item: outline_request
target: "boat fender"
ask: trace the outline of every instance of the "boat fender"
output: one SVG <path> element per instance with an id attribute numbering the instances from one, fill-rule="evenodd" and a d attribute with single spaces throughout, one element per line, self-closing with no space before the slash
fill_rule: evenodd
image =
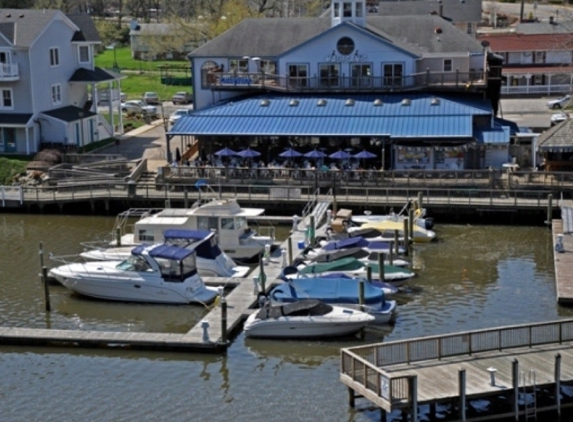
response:
<path id="1" fill-rule="evenodd" d="M 416 209 L 414 213 L 414 218 L 419 218 L 421 216 L 422 212 L 420 209 Z"/>

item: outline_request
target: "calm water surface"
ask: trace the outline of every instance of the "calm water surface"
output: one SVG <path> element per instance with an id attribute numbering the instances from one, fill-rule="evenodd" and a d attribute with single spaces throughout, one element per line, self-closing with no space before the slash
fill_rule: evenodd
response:
<path id="1" fill-rule="evenodd" d="M 241 333 L 224 357 L 219 356 L 104 350 L 85 350 L 0 347 L 0 411 L 2 421 L 225 421 L 379 421 L 379 412 L 360 399 L 356 410 L 348 408 L 346 388 L 339 382 L 339 348 L 364 343 L 356 339 L 332 342 L 246 340 Z M 543 321 L 573 316 L 572 310 L 556 306 L 550 230 L 543 228 L 449 225 L 438 224 L 436 230 L 440 239 L 436 244 L 417 245 L 413 263 L 419 275 L 414 279 L 412 292 L 399 295 L 399 314 L 392 328 L 367 331 L 365 342 L 384 341 L 510 324 Z M 201 307 L 136 305 L 101 302 L 72 296 L 65 288 L 58 286 L 51 288 L 52 313 L 44 313 L 43 293 L 39 277 L 40 268 L 39 243 L 43 242 L 46 265 L 52 265 L 47 255 L 73 254 L 82 251 L 79 242 L 107 238 L 115 218 L 52 216 L 0 215 L 0 320 L 2 326 L 69 329 L 165 332 L 185 332 L 206 312 Z"/>

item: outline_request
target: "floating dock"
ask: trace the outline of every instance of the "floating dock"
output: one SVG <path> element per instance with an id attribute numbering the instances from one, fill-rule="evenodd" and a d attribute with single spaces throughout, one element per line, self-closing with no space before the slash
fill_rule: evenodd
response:
<path id="1" fill-rule="evenodd" d="M 569 232 L 563 232 L 567 229 L 565 226 L 571 227 L 571 222 L 567 220 L 568 217 L 567 212 L 563 212 L 564 219 L 554 219 L 552 222 L 552 230 L 554 250 L 554 257 L 555 279 L 557 300 L 558 304 L 573 304 L 573 235 Z M 562 236 L 563 252 L 557 252 L 557 244 Z"/>

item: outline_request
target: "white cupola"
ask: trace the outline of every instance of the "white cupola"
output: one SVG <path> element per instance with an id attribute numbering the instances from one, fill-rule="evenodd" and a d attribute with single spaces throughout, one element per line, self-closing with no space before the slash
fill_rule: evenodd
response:
<path id="1" fill-rule="evenodd" d="M 361 26 L 365 26 L 366 6 L 366 0 L 332 0 L 331 5 L 331 26 L 333 27 L 343 22 L 352 22 L 357 25 Z"/>

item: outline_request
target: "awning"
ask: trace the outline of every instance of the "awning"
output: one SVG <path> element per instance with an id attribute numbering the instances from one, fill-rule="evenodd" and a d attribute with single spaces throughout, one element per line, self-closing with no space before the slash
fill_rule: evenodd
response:
<path id="1" fill-rule="evenodd" d="M 67 106 L 61 108 L 42 112 L 42 114 L 67 122 L 72 122 L 91 117 L 98 115 L 90 111 L 87 111 L 78 107 L 72 106 Z"/>
<path id="2" fill-rule="evenodd" d="M 74 83 L 96 83 L 116 80 L 121 79 L 126 77 L 118 73 L 102 69 L 96 66 L 93 70 L 82 68 L 77 69 L 69 80 L 69 82 Z"/>
<path id="3" fill-rule="evenodd" d="M 29 122 L 33 115 L 28 113 L 0 113 L 0 127 L 23 127 L 27 126 L 28 122 Z"/>

